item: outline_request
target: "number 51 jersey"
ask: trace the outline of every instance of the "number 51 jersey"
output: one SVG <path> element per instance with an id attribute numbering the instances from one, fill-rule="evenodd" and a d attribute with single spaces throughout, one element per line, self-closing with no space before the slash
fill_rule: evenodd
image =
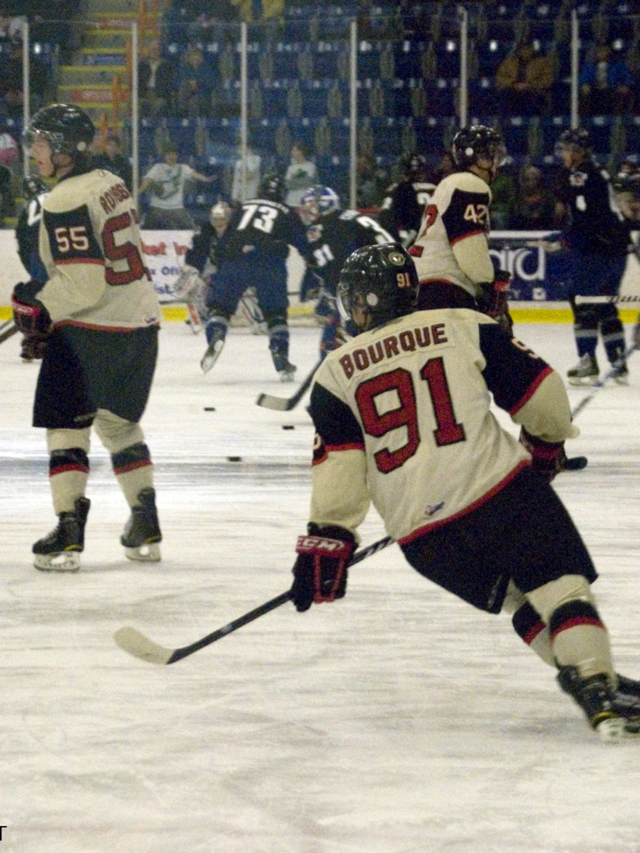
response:
<path id="1" fill-rule="evenodd" d="M 54 324 L 67 323 L 108 330 L 139 328 L 159 324 L 160 311 L 156 294 L 145 264 L 137 216 L 132 197 L 122 180 L 105 170 L 98 169 L 62 179 L 44 199 L 42 220 L 39 238 L 39 251 L 49 278 L 37 296 L 48 309 Z"/>
<path id="2" fill-rule="evenodd" d="M 328 355 L 316 374 L 309 409 L 316 431 L 312 473 L 313 484 L 310 520 L 319 524 L 339 524 L 354 531 L 368 512 L 370 499 L 385 523 L 388 534 L 403 544 L 433 528 L 466 514 L 494 495 L 532 460 L 516 436 L 502 427 L 491 410 L 491 397 L 514 421 L 547 440 L 558 441 L 575 434 L 563 380 L 543 359 L 504 332 L 493 320 L 471 309 L 447 308 L 414 313 L 360 335 Z"/>

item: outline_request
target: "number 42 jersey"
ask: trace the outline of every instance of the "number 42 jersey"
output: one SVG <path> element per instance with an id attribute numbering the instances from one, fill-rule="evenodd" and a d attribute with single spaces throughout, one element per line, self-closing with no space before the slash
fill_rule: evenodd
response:
<path id="1" fill-rule="evenodd" d="M 489 229 L 489 207 L 492 194 L 487 183 L 471 172 L 457 172 L 447 177 L 440 182 L 424 212 L 419 234 L 409 252 L 413 257 L 421 284 L 433 281 L 444 281 L 461 286 L 475 298 L 478 294 L 477 283 L 494 280 L 494 271 L 488 249 L 487 236 Z"/>
<path id="2" fill-rule="evenodd" d="M 156 294 L 145 264 L 137 216 L 132 196 L 122 181 L 107 170 L 97 169 L 62 179 L 44 199 L 42 223 L 40 227 L 39 250 L 48 278 L 38 297 L 48 309 L 54 324 L 66 323 L 110 330 L 139 328 L 159 324 L 160 311 Z"/>
<path id="3" fill-rule="evenodd" d="M 508 412 L 514 422 L 547 441 L 560 441 L 579 433 L 571 423 L 570 406 L 561 376 L 523 344 L 513 339 L 488 317 L 466 307 L 415 312 L 357 337 L 328 355 L 316 374 L 309 409 L 316 431 L 312 472 L 311 521 L 321 525 L 337 524 L 354 531 L 367 515 L 371 500 L 384 522 L 388 533 L 401 545 L 478 507 L 506 485 L 522 468 L 531 464 L 531 458 L 517 437 L 500 425 L 491 408 L 491 394 L 496 405 Z"/>

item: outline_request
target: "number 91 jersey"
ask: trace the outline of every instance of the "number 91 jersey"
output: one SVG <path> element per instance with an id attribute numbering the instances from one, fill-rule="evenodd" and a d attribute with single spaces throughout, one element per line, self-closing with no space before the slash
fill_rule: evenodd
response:
<path id="1" fill-rule="evenodd" d="M 489 208 L 491 193 L 489 186 L 479 177 L 469 172 L 459 172 L 448 176 L 440 182 L 424 212 L 418 236 L 410 250 L 421 283 L 432 281 L 444 281 L 459 285 L 475 297 L 477 293 L 476 283 L 481 280 L 487 280 L 485 276 L 473 282 L 462 270 L 456 258 L 454 247 L 460 252 L 462 242 L 476 235 L 487 235 L 489 230 Z"/>
<path id="2" fill-rule="evenodd" d="M 513 422 L 559 441 L 572 434 L 570 406 L 561 377 L 546 362 L 521 343 L 511 338 L 491 318 L 470 309 L 442 309 L 416 312 L 359 335 L 328 355 L 315 376 L 309 410 L 316 429 L 310 521 L 320 524 L 338 524 L 354 531 L 366 516 L 371 499 L 389 534 L 402 545 L 432 528 L 457 518 L 488 500 L 530 462 L 530 455 L 514 436 L 502 427 L 491 410 L 492 402 L 509 413 Z"/>
<path id="3" fill-rule="evenodd" d="M 59 182 L 45 198 L 39 240 L 39 251 L 47 273 L 47 282 L 37 296 L 48 309 L 54 323 L 67 322 L 105 329 L 125 329 L 145 327 L 159 324 L 160 312 L 157 297 L 145 264 L 137 216 L 132 197 L 122 180 L 105 170 L 96 170 L 68 177 Z"/>

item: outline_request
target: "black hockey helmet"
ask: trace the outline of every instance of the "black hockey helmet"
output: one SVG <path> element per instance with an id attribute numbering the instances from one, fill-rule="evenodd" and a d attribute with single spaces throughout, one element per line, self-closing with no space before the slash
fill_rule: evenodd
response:
<path id="1" fill-rule="evenodd" d="M 426 175 L 427 165 L 426 157 L 415 152 L 410 152 L 403 155 L 399 161 L 399 168 L 400 176 L 403 180 L 410 181 L 424 179 Z"/>
<path id="2" fill-rule="evenodd" d="M 400 243 L 385 243 L 360 248 L 349 256 L 342 268 L 337 290 L 340 311 L 345 321 L 351 320 L 360 331 L 372 329 L 416 310 L 419 281 L 413 260 Z M 355 321 L 354 310 L 358 309 L 359 321 Z"/>
<path id="3" fill-rule="evenodd" d="M 92 121 L 87 113 L 75 105 L 57 103 L 42 108 L 36 112 L 23 134 L 25 148 L 30 149 L 36 136 L 42 136 L 48 141 L 54 154 L 66 154 L 75 162 L 82 158 L 95 138 L 95 128 Z"/>
<path id="4" fill-rule="evenodd" d="M 506 155 L 506 150 L 500 130 L 483 125 L 470 125 L 459 130 L 454 136 L 452 141 L 451 152 L 454 162 L 458 168 L 467 169 L 476 163 L 479 158 L 492 160 L 497 166 L 501 164 Z"/>
<path id="5" fill-rule="evenodd" d="M 285 196 L 285 184 L 283 179 L 277 172 L 270 172 L 264 177 L 259 186 L 259 197 L 275 201 L 282 202 Z"/>
<path id="6" fill-rule="evenodd" d="M 559 155 L 562 150 L 568 150 L 577 153 L 582 153 L 586 156 L 591 156 L 593 144 L 589 131 L 583 128 L 572 128 L 564 131 L 557 140 L 555 148 L 556 154 Z"/>

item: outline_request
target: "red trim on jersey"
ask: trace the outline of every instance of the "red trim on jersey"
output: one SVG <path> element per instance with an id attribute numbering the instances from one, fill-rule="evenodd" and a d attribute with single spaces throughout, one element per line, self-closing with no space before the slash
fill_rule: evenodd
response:
<path id="1" fill-rule="evenodd" d="M 92 264 L 96 265 L 105 266 L 105 262 L 104 259 L 82 258 L 72 258 L 68 259 L 59 259 L 54 261 L 54 265 L 57 266 L 73 264 Z"/>
<path id="2" fill-rule="evenodd" d="M 478 229 L 467 233 L 450 241 L 450 245 L 452 246 L 461 241 L 469 237 L 474 236 L 478 234 L 485 234 L 484 229 Z"/>
<path id="3" fill-rule="evenodd" d="M 540 633 L 544 630 L 546 626 L 544 622 L 540 620 L 527 631 L 523 638 L 525 644 L 530 645 Z"/>
<path id="4" fill-rule="evenodd" d="M 523 396 L 512 408 L 507 411 L 512 416 L 520 410 L 532 397 L 544 379 L 553 371 L 553 367 L 547 366 L 535 379 L 529 387 Z"/>
<path id="5" fill-rule="evenodd" d="M 83 465 L 76 463 L 71 463 L 58 466 L 54 468 L 50 469 L 49 474 L 50 477 L 61 474 L 66 473 L 73 471 L 77 471 L 83 473 L 89 473 L 89 466 Z"/>
<path id="6" fill-rule="evenodd" d="M 127 473 L 134 470 L 146 467 L 152 464 L 151 459 L 147 458 L 148 459 L 141 460 L 113 469 L 116 476 Z"/>
<path id="7" fill-rule="evenodd" d="M 406 536 L 397 540 L 400 545 L 407 544 L 427 533 L 453 521 L 467 514 L 482 505 L 493 497 L 507 485 L 509 484 L 518 473 L 531 465 L 531 460 L 521 460 L 509 474 L 482 496 L 471 504 L 458 512 L 444 519 L 419 527 Z"/>
<path id="8" fill-rule="evenodd" d="M 579 616 L 578 617 L 572 618 L 562 623 L 562 625 L 551 634 L 551 639 L 552 641 L 562 632 L 569 629 L 582 626 L 590 626 L 606 630 L 604 625 L 598 617 Z"/>
<path id="9" fill-rule="evenodd" d="M 338 452 L 350 450 L 358 450 L 364 452 L 365 448 L 364 444 L 358 443 L 348 443 L 350 444 L 325 446 L 325 450 L 322 456 L 319 458 L 312 460 L 312 466 L 319 464 L 327 459 L 330 452 Z"/>
<path id="10" fill-rule="evenodd" d="M 160 325 L 159 320 L 149 324 L 149 326 L 126 327 L 110 326 L 80 322 L 68 319 L 54 323 L 54 328 L 59 328 L 63 326 L 72 326 L 90 330 L 114 332 L 115 333 L 131 333 L 137 331 L 141 328 L 147 328 Z"/>

